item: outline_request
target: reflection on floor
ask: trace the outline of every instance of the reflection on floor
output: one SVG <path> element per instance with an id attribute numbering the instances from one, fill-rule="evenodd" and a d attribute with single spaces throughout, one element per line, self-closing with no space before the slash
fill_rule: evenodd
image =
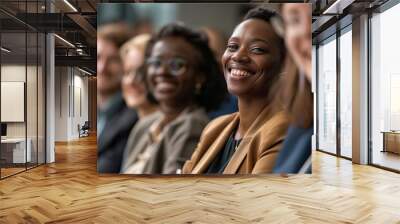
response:
<path id="1" fill-rule="evenodd" d="M 398 154 L 393 153 L 389 152 L 383 152 L 376 150 L 373 154 L 373 164 L 375 164 L 393 169 L 398 170 L 400 171 L 400 155 Z"/>
<path id="2" fill-rule="evenodd" d="M 284 177 L 277 175 L 267 175 L 252 177 L 167 177 L 161 178 L 120 175 L 97 175 L 96 170 L 96 139 L 88 137 L 65 145 L 56 144 L 56 163 L 42 166 L 0 181 L 0 223 L 165 223 L 343 223 L 399 223 L 400 217 L 400 190 L 400 175 L 395 173 L 369 166 L 354 165 L 349 161 L 319 152 L 313 152 L 313 174 Z"/>
<path id="3" fill-rule="evenodd" d="M 347 147 L 342 147 L 341 150 L 341 155 L 348 158 L 352 158 L 352 149 Z"/>
<path id="4" fill-rule="evenodd" d="M 1 177 L 3 178 L 11 175 L 25 170 L 25 168 L 1 168 Z"/>
<path id="5" fill-rule="evenodd" d="M 0 171 L 1 173 L 1 178 L 4 178 L 11 175 L 21 172 L 26 170 L 26 167 L 28 169 L 32 168 L 38 165 L 33 163 L 29 163 L 25 166 L 25 164 L 17 164 L 19 165 L 11 164 L 7 164 L 9 165 L 2 164 L 2 167 Z"/>

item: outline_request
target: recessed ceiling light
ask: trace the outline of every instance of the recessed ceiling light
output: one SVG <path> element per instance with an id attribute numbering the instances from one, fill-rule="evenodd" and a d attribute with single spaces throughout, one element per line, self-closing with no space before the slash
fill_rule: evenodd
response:
<path id="1" fill-rule="evenodd" d="M 84 73 L 90 76 L 94 75 L 93 74 L 89 72 L 78 67 L 78 71 L 79 70 Z"/>
<path id="2" fill-rule="evenodd" d="M 73 11 L 78 12 L 78 11 L 68 0 L 64 0 L 64 1 Z"/>
<path id="3" fill-rule="evenodd" d="M 1 51 L 3 51 L 7 53 L 10 53 L 12 51 L 4 47 L 1 47 L 1 49 L 0 47 Z"/>
<path id="4" fill-rule="evenodd" d="M 356 0 L 337 0 L 327 8 L 322 14 L 326 15 L 329 14 L 342 14 L 344 9 L 346 8 L 354 2 Z"/>
<path id="5" fill-rule="evenodd" d="M 65 43 L 73 48 L 75 48 L 75 45 L 74 45 L 65 39 L 60 36 L 56 34 L 53 35 Z"/>

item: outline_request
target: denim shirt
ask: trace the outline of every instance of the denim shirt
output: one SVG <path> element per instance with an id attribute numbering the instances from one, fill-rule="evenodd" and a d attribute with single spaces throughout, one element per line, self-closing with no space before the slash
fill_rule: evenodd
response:
<path id="1" fill-rule="evenodd" d="M 287 136 L 284 142 L 273 170 L 273 173 L 290 173 L 288 174 L 298 173 L 304 170 L 305 173 L 311 173 L 311 165 L 309 162 L 309 158 L 311 158 L 312 150 L 312 146 L 311 140 L 313 132 L 313 127 L 309 128 L 301 128 L 291 125 L 288 130 Z"/>

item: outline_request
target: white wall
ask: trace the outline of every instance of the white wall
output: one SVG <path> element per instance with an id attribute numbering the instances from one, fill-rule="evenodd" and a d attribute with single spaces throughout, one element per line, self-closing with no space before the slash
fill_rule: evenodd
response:
<path id="1" fill-rule="evenodd" d="M 11 64 L 7 64 L 9 65 L 2 65 L 1 68 L 1 81 L 6 82 L 10 81 L 11 82 L 17 81 L 18 82 L 26 82 L 25 78 L 26 74 L 26 69 L 25 65 Z M 7 123 L 7 136 L 10 137 L 25 137 L 25 122 L 10 122 L 12 123 Z M 1 108 L 1 110 L 7 110 L 7 108 Z"/>
<path id="2" fill-rule="evenodd" d="M 69 108 L 68 102 L 69 98 L 68 93 L 69 78 L 68 73 L 68 67 L 55 67 L 55 87 L 56 85 L 55 92 L 55 141 L 68 141 L 68 128 L 67 121 L 69 116 L 68 111 L 68 106 Z"/>
<path id="3" fill-rule="evenodd" d="M 56 132 L 55 141 L 67 141 L 79 138 L 78 137 L 78 124 L 83 125 L 88 119 L 88 78 L 83 76 L 81 72 L 75 68 L 67 67 L 56 67 L 56 91 L 55 98 Z"/>
<path id="4" fill-rule="evenodd" d="M 15 64 L 10 64 L 6 65 L 1 65 L 1 81 L 7 82 L 8 81 L 13 82 L 17 81 L 18 82 L 26 82 L 25 77 L 26 79 L 26 72 L 27 70 L 28 82 L 30 86 L 36 86 L 36 80 L 33 80 L 32 76 L 36 76 L 36 67 L 32 66 L 28 66 Z M 36 87 L 34 88 L 27 88 L 27 103 L 30 107 L 27 114 L 27 118 L 29 123 L 28 126 L 28 138 L 31 131 L 30 127 L 36 130 L 36 121 L 37 118 L 36 113 L 32 113 L 32 111 L 36 111 Z M 25 130 L 26 122 L 7 122 L 7 137 L 25 137 Z M 7 108 L 1 108 L 1 110 L 7 110 Z M 32 124 L 33 121 L 35 124 Z"/>
<path id="5" fill-rule="evenodd" d="M 74 78 L 73 87 L 74 91 L 72 92 L 73 96 L 71 96 L 71 100 L 72 98 L 74 102 L 71 102 L 71 105 L 74 105 L 72 112 L 71 126 L 71 130 L 70 134 L 71 138 L 78 138 L 78 127 L 77 129 L 78 123 L 81 127 L 83 125 L 85 121 L 88 121 L 88 79 L 87 77 L 83 77 L 81 72 L 78 70 L 74 69 Z"/>
<path id="6" fill-rule="evenodd" d="M 25 82 L 7 82 L 1 81 L 1 108 L 5 108 L 1 110 L 1 122 L 24 122 L 25 120 L 24 116 L 25 88 Z"/>

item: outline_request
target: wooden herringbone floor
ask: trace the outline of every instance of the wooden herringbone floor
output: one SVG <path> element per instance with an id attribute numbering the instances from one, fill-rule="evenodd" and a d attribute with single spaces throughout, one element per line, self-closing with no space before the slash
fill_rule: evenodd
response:
<path id="1" fill-rule="evenodd" d="M 317 152 L 313 156 L 313 175 L 296 175 L 287 178 L 273 175 L 256 177 L 190 178 L 179 178 L 173 177 L 159 178 L 123 176 L 98 176 L 96 172 L 96 139 L 92 137 L 80 141 L 57 145 L 56 155 L 57 159 L 56 163 L 40 167 L 4 180 L 0 181 L 0 223 L 177 223 L 374 223 L 400 223 L 400 175 L 368 166 L 353 165 L 348 161 Z"/>

